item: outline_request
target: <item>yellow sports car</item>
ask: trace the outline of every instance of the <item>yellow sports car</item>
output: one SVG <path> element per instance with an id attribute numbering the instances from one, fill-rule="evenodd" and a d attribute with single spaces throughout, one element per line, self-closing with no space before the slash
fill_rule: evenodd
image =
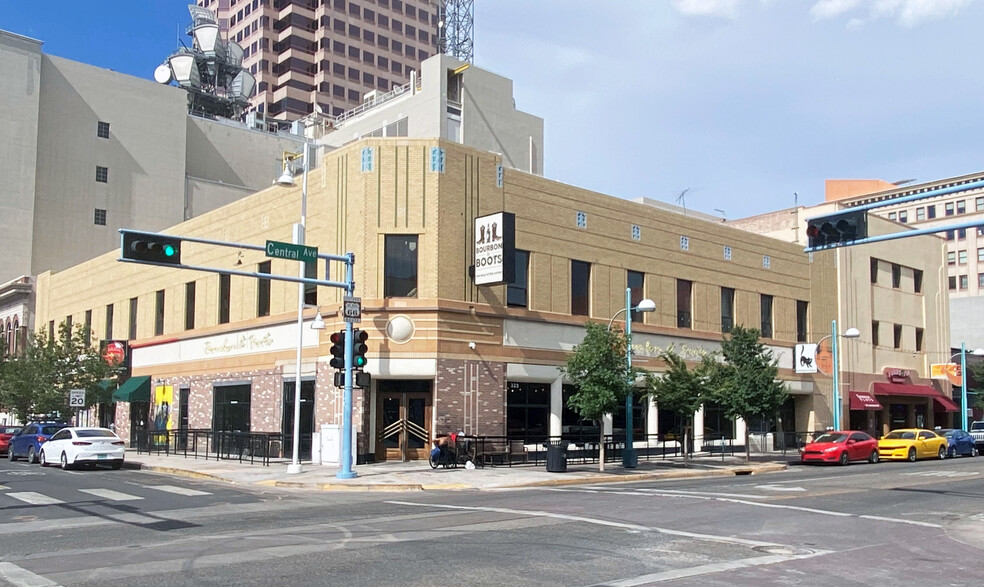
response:
<path id="1" fill-rule="evenodd" d="M 879 458 L 884 459 L 893 459 L 915 461 L 919 458 L 937 458 L 942 460 L 946 457 L 948 446 L 946 438 L 930 430 L 922 429 L 900 429 L 892 431 L 878 440 Z"/>

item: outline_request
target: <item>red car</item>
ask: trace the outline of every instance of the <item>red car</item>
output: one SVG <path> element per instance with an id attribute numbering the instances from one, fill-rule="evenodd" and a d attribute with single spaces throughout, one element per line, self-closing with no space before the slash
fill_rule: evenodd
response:
<path id="1" fill-rule="evenodd" d="M 0 426 L 0 454 L 6 453 L 9 449 L 9 443 L 11 438 L 20 431 L 20 426 Z"/>
<path id="2" fill-rule="evenodd" d="M 871 463 L 879 463 L 878 441 L 863 431 L 828 431 L 818 437 L 812 442 L 800 449 L 802 463 L 838 463 L 845 466 L 851 461 L 866 460 Z"/>

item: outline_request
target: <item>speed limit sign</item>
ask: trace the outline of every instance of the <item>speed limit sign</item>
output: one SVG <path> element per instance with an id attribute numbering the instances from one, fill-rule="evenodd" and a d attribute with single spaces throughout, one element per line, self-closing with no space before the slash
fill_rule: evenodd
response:
<path id="1" fill-rule="evenodd" d="M 71 407 L 85 407 L 85 389 L 74 389 L 70 390 L 69 405 Z"/>

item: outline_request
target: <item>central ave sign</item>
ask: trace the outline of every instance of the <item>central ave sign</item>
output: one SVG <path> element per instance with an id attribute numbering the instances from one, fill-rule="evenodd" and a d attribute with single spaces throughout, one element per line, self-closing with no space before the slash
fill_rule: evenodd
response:
<path id="1" fill-rule="evenodd" d="M 318 257 L 318 248 L 302 245 L 267 240 L 265 250 L 267 257 L 276 258 L 306 262 L 316 262 Z"/>

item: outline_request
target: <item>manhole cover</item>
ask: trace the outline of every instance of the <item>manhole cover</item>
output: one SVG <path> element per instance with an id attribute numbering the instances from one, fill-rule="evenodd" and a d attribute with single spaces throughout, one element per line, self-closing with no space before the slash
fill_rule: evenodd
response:
<path id="1" fill-rule="evenodd" d="M 769 554 L 791 556 L 801 556 L 813 554 L 813 550 L 780 545 L 771 545 L 769 546 L 764 546 L 754 547 L 753 550 Z"/>

